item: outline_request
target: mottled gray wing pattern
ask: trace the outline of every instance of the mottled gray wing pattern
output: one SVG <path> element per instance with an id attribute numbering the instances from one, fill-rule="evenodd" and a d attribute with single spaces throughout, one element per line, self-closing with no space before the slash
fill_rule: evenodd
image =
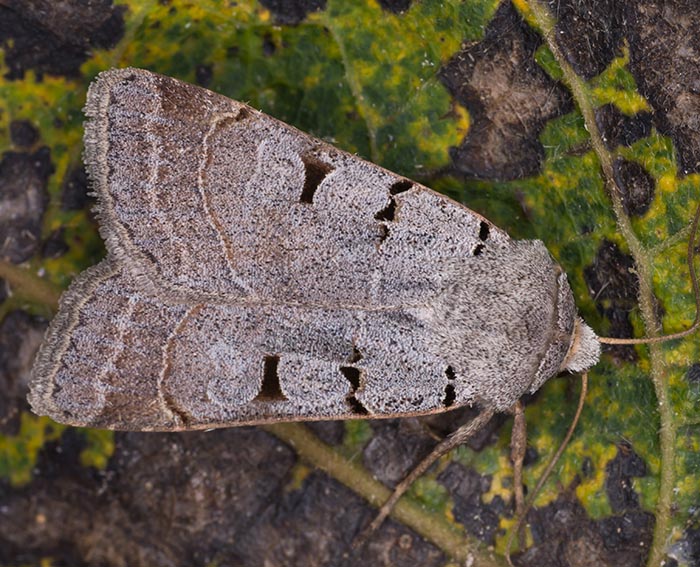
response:
<path id="1" fill-rule="evenodd" d="M 419 415 L 477 401 L 501 410 L 563 368 L 576 323 L 572 294 L 564 276 L 540 242 L 515 242 L 479 215 L 430 190 L 337 149 L 239 103 L 200 88 L 142 70 L 126 69 L 103 72 L 90 89 L 86 111 L 86 162 L 98 196 L 98 213 L 109 253 L 107 260 L 78 277 L 64 296 L 33 370 L 30 400 L 35 410 L 67 423 L 122 429 L 188 429 L 270 421 Z"/>

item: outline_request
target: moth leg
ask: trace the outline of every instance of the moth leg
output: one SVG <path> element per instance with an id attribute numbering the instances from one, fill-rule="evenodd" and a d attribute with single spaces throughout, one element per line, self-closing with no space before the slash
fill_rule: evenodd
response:
<path id="1" fill-rule="evenodd" d="M 518 517 L 515 526 L 509 530 L 506 545 L 505 557 L 508 565 L 513 566 L 510 554 L 510 551 L 515 534 L 520 531 L 526 515 L 532 507 L 536 497 L 548 478 L 569 442 L 573 434 L 582 412 L 588 387 L 588 374 L 585 372 L 581 374 L 581 390 L 578 404 L 576 412 L 567 432 L 564 439 L 555 453 L 551 458 L 537 484 L 529 496 L 527 504 L 523 512 L 522 516 Z"/>
<path id="2" fill-rule="evenodd" d="M 522 526 L 522 516 L 525 510 L 525 505 L 523 481 L 523 466 L 527 445 L 527 431 L 523 404 L 518 400 L 511 409 L 514 418 L 511 439 L 511 460 L 513 464 L 513 475 L 515 510 L 515 518 L 518 519 L 518 524 Z M 521 548 L 525 546 L 524 534 L 521 530 L 518 535 Z"/>
<path id="3" fill-rule="evenodd" d="M 415 481 L 419 478 L 441 457 L 453 449 L 463 444 L 486 425 L 495 413 L 493 409 L 485 409 L 467 424 L 462 426 L 443 440 L 395 487 L 394 491 L 387 501 L 382 505 L 373 521 L 353 542 L 353 547 L 359 547 L 364 544 L 374 531 L 376 531 L 390 514 L 399 500 Z"/>

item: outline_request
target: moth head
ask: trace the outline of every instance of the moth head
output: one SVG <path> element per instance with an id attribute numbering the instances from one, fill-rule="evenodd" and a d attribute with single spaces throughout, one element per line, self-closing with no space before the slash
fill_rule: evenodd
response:
<path id="1" fill-rule="evenodd" d="M 601 347 L 598 338 L 592 329 L 578 316 L 575 321 L 574 331 L 571 336 L 571 340 L 567 354 L 562 364 L 561 369 L 574 373 L 583 372 L 598 362 L 600 355 Z"/>
<path id="2" fill-rule="evenodd" d="M 556 297 L 553 326 L 551 330 L 550 341 L 547 351 L 543 357 L 534 379 L 529 387 L 530 393 L 534 393 L 548 380 L 561 372 L 566 371 L 574 373 L 584 371 L 597 363 L 600 353 L 600 344 L 594 332 L 578 316 L 573 294 L 565 274 L 555 262 L 551 259 L 551 265 L 556 278 L 556 284 L 555 289 Z"/>

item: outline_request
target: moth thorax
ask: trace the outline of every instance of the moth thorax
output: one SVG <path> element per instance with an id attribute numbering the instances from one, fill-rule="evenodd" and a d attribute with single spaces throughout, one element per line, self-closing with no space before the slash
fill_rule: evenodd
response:
<path id="1" fill-rule="evenodd" d="M 574 329 L 568 351 L 560 370 L 565 370 L 575 373 L 584 371 L 596 364 L 600 356 L 601 347 L 597 337 L 593 330 L 579 317 L 576 317 Z"/>

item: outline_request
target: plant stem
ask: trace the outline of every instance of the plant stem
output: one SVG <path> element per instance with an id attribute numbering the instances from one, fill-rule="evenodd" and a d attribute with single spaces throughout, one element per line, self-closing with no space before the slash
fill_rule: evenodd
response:
<path id="1" fill-rule="evenodd" d="M 346 459 L 320 440 L 304 425 L 296 423 L 281 423 L 261 426 L 265 430 L 292 446 L 299 456 L 317 468 L 322 470 L 354 491 L 377 508 L 389 498 L 391 491 L 373 477 L 361 466 Z M 398 502 L 391 515 L 397 520 L 431 541 L 460 564 L 467 564 L 476 567 L 502 567 L 506 564 L 499 558 L 494 556 L 483 544 L 466 536 L 463 530 L 448 522 L 444 517 L 432 514 L 405 498 Z"/>
<path id="2" fill-rule="evenodd" d="M 555 37 L 555 20 L 541 0 L 529 0 L 526 4 L 534 18 L 540 31 L 563 73 L 563 80 L 568 86 L 579 108 L 590 136 L 591 144 L 600 164 L 606 189 L 611 200 L 618 227 L 628 246 L 635 263 L 639 282 L 639 302 L 641 314 L 648 333 L 651 337 L 659 333 L 661 326 L 655 315 L 652 282 L 652 267 L 649 253 L 643 247 L 632 228 L 630 220 L 623 208 L 620 191 L 615 182 L 613 174 L 613 158 L 604 143 L 595 119 L 595 113 L 587 85 L 575 72 L 569 64 L 560 49 Z M 661 565 L 665 552 L 665 544 L 670 527 L 671 510 L 674 482 L 674 449 L 676 433 L 662 361 L 661 346 L 650 345 L 651 378 L 655 388 L 660 422 L 661 469 L 659 493 L 656 510 L 656 520 L 653 541 L 646 565 L 655 566 Z"/>
<path id="3" fill-rule="evenodd" d="M 14 294 L 22 298 L 32 302 L 47 306 L 53 311 L 57 311 L 59 298 L 61 293 L 55 286 L 39 277 L 34 275 L 28 270 L 15 265 L 9 262 L 0 259 L 0 277 L 8 282 L 12 289 Z"/>

